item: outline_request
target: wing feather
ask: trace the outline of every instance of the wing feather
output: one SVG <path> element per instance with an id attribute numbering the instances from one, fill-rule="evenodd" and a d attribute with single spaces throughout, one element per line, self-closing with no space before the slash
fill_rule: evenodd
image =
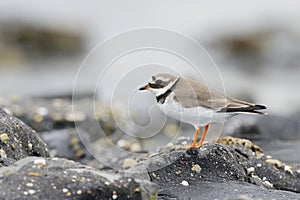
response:
<path id="1" fill-rule="evenodd" d="M 235 99 L 225 95 L 221 93 L 214 89 L 207 87 L 205 84 L 188 79 L 180 79 L 173 90 L 176 96 L 176 99 L 181 102 L 184 107 L 188 108 L 200 106 L 210 108 L 219 112 L 241 112 L 254 113 L 265 114 L 256 110 L 266 109 L 266 107 L 262 105 L 258 105 L 251 103 Z"/>

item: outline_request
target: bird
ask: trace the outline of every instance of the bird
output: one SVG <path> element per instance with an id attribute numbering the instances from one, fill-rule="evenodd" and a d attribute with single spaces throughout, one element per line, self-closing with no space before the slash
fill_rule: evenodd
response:
<path id="1" fill-rule="evenodd" d="M 160 109 L 165 114 L 170 117 L 185 123 L 193 125 L 196 131 L 192 144 L 184 147 L 184 149 L 194 149 L 201 148 L 211 123 L 221 123 L 228 119 L 241 113 L 250 114 L 258 114 L 262 115 L 267 113 L 259 111 L 268 108 L 265 106 L 252 103 L 232 98 L 232 97 L 225 95 L 213 88 L 211 88 L 202 82 L 199 82 L 195 80 L 166 73 L 159 73 L 151 76 L 147 84 L 139 88 L 140 91 L 147 90 L 154 94 L 155 94 L 157 103 Z M 203 133 L 199 142 L 197 142 L 201 127 L 205 127 Z"/>

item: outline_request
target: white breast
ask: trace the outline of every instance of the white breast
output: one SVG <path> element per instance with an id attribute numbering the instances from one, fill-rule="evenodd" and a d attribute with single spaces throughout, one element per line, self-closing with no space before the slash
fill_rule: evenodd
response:
<path id="1" fill-rule="evenodd" d="M 217 113 L 213 110 L 208 108 L 202 107 L 186 108 L 174 100 L 174 93 L 172 92 L 166 99 L 164 104 L 158 104 L 160 108 L 164 113 L 170 117 L 183 122 L 186 123 L 193 125 L 195 128 L 202 127 L 208 124 L 213 123 L 220 123 L 224 122 L 226 117 L 228 116 L 224 113 Z"/>

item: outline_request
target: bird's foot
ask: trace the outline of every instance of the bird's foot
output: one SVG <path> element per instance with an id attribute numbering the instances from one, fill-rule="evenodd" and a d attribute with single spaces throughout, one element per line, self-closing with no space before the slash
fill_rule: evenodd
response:
<path id="1" fill-rule="evenodd" d="M 193 145 L 190 145 L 182 147 L 182 148 L 186 150 L 191 149 L 196 149 L 202 147 L 195 144 L 191 144 Z"/>
<path id="2" fill-rule="evenodd" d="M 202 144 L 197 144 L 195 148 L 199 148 L 198 149 L 202 147 Z"/>

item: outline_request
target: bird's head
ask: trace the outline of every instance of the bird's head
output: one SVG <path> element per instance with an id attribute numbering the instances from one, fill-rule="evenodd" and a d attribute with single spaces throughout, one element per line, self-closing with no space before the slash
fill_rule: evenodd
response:
<path id="1" fill-rule="evenodd" d="M 158 74 L 151 76 L 151 77 L 147 84 L 139 89 L 140 90 L 148 90 L 153 93 L 157 96 L 162 94 L 166 92 L 168 90 L 172 88 L 175 83 L 179 80 L 179 78 L 173 75 L 169 74 L 164 74 L 160 73 L 162 74 Z"/>

